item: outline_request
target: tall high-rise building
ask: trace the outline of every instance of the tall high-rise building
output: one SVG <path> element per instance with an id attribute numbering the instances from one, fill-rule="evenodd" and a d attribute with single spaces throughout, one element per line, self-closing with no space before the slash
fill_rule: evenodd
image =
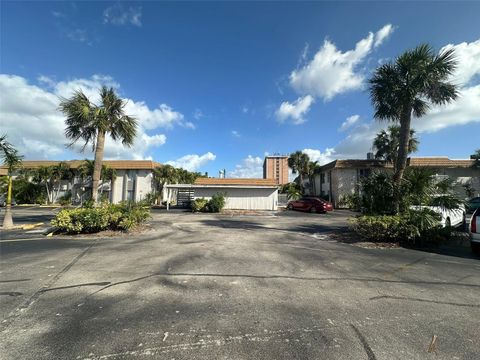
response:
<path id="1" fill-rule="evenodd" d="M 289 182 L 288 175 L 288 156 L 284 155 L 272 155 L 270 156 L 266 156 L 263 165 L 263 179 L 275 179 L 280 186 Z"/>

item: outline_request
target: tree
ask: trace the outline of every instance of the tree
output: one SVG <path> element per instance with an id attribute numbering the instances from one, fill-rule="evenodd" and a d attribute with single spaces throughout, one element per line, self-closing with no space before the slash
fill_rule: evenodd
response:
<path id="1" fill-rule="evenodd" d="M 120 140 L 124 146 L 132 146 L 136 135 L 137 121 L 132 117 L 125 114 L 124 109 L 126 102 L 116 95 L 114 89 L 103 86 L 100 91 L 100 105 L 92 104 L 82 91 L 76 91 L 70 99 L 62 99 L 59 107 L 66 117 L 66 127 L 65 136 L 72 141 L 68 146 L 72 146 L 81 140 L 83 143 L 82 152 L 90 143 L 95 153 L 94 168 L 92 179 L 92 199 L 96 204 L 98 200 L 98 187 L 100 179 L 104 152 L 105 139 L 108 134 L 115 141 Z"/>
<path id="2" fill-rule="evenodd" d="M 373 146 L 376 150 L 375 157 L 377 159 L 381 159 L 393 164 L 395 169 L 397 161 L 398 152 L 399 148 L 400 126 L 395 125 L 388 127 L 387 131 L 383 130 L 377 134 L 373 142 Z M 415 129 L 410 129 L 409 139 L 408 146 L 408 154 L 410 154 L 417 151 L 419 142 L 415 135 Z"/>
<path id="3" fill-rule="evenodd" d="M 304 186 L 303 184 L 304 178 L 308 173 L 308 168 L 310 160 L 307 154 L 300 151 L 297 151 L 289 155 L 288 161 L 288 165 L 292 170 L 292 174 L 298 174 L 298 178 L 299 184 L 302 190 L 302 194 L 304 191 Z"/>
<path id="4" fill-rule="evenodd" d="M 320 164 L 319 166 L 318 161 L 309 161 L 308 166 L 307 164 L 306 175 L 308 176 L 310 189 L 311 194 L 315 195 L 316 193 L 315 175 L 319 173 L 320 169 Z"/>
<path id="5" fill-rule="evenodd" d="M 31 172 L 33 181 L 39 184 L 43 184 L 45 187 L 47 195 L 47 203 L 55 203 L 58 197 L 59 193 L 61 189 L 61 184 L 62 180 L 70 180 L 74 178 L 74 174 L 68 163 L 64 162 L 60 162 L 56 165 L 48 166 L 41 166 Z"/>
<path id="6" fill-rule="evenodd" d="M 83 163 L 77 168 L 78 175 L 79 175 L 83 182 L 91 183 L 92 182 L 95 165 L 94 160 L 85 159 Z M 116 169 L 111 168 L 104 164 L 102 164 L 100 179 L 104 183 L 110 182 L 110 191 L 111 195 L 113 194 L 114 184 L 117 177 Z M 110 200 L 112 200 L 112 196 Z"/>
<path id="7" fill-rule="evenodd" d="M 173 184 L 177 183 L 186 184 L 193 184 L 197 178 L 206 176 L 198 172 L 191 172 L 182 168 L 176 168 L 171 165 L 166 164 L 159 167 L 155 168 L 153 173 L 154 177 L 155 191 L 158 192 L 162 197 L 165 184 Z"/>
<path id="8" fill-rule="evenodd" d="M 0 137 L 0 156 L 4 164 L 7 168 L 8 184 L 7 191 L 6 208 L 4 216 L 3 225 L 3 229 L 8 229 L 13 227 L 13 221 L 11 212 L 12 192 L 12 179 L 13 173 L 21 164 L 23 158 L 13 146 L 13 145 L 8 142 L 6 134 L 5 134 Z"/>
<path id="9" fill-rule="evenodd" d="M 370 97 L 375 111 L 374 116 L 377 120 L 400 122 L 399 145 L 397 159 L 393 180 L 396 186 L 399 187 L 406 167 L 412 116 L 419 118 L 427 113 L 431 104 L 438 105 L 449 103 L 458 97 L 458 91 L 457 86 L 447 81 L 457 67 L 453 49 L 448 49 L 437 55 L 430 45 L 424 44 L 412 50 L 407 51 L 398 57 L 392 62 L 384 64 L 377 68 L 369 82 Z M 395 204 L 398 212 L 400 198 L 396 197 Z"/>
<path id="10" fill-rule="evenodd" d="M 113 199 L 114 183 L 117 177 L 116 170 L 105 165 L 102 166 L 101 177 L 102 183 L 110 182 L 110 201 L 111 203 Z"/>

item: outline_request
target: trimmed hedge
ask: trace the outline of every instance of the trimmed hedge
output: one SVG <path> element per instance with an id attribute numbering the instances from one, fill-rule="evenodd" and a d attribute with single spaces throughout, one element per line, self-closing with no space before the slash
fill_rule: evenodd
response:
<path id="1" fill-rule="evenodd" d="M 71 234 L 88 233 L 93 233 L 105 230 L 129 230 L 145 222 L 150 217 L 150 211 L 149 207 L 142 204 L 124 203 L 118 204 L 103 204 L 98 207 L 85 207 L 73 209 L 64 209 L 59 212 L 51 222 L 53 226 L 57 228 L 60 232 Z"/>

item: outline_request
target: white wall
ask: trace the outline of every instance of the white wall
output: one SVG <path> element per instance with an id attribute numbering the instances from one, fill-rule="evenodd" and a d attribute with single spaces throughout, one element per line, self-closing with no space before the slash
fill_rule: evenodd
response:
<path id="1" fill-rule="evenodd" d="M 140 201 L 144 199 L 147 194 L 152 192 L 152 186 L 153 174 L 151 170 L 137 170 L 137 173 L 135 189 L 135 201 Z"/>
<path id="2" fill-rule="evenodd" d="M 223 192 L 227 192 L 225 209 L 254 210 L 277 210 L 278 202 L 278 189 L 266 188 L 228 188 L 223 187 L 219 188 L 194 188 L 194 199 L 201 198 L 209 199 L 216 193 Z"/>
<path id="3" fill-rule="evenodd" d="M 123 185 L 125 170 L 117 170 L 116 173 L 116 178 L 114 182 L 113 197 L 112 202 L 114 203 L 118 203 L 122 201 L 123 199 Z"/>

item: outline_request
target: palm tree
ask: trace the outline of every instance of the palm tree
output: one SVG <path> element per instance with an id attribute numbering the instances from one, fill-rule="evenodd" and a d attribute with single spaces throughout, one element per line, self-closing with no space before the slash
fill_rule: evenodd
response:
<path id="1" fill-rule="evenodd" d="M 52 197 L 53 197 L 52 193 L 53 189 L 51 189 L 51 184 L 52 172 L 53 168 L 50 166 L 41 166 L 32 171 L 32 176 L 33 182 L 37 183 L 38 184 L 43 184 L 45 187 L 47 195 L 46 202 L 47 204 L 52 201 Z"/>
<path id="2" fill-rule="evenodd" d="M 50 181 L 52 185 L 52 197 L 51 202 L 53 203 L 57 200 L 61 187 L 61 180 L 71 180 L 74 176 L 73 172 L 68 163 L 64 162 L 61 162 L 51 167 L 51 177 Z M 53 192 L 56 187 L 56 193 Z"/>
<path id="3" fill-rule="evenodd" d="M 7 140 L 6 133 L 0 137 L 0 156 L 2 159 L 3 163 L 7 168 L 8 183 L 6 204 L 6 208 L 3 223 L 3 228 L 8 229 L 13 227 L 13 221 L 11 212 L 12 192 L 12 180 L 13 173 L 16 168 L 20 166 L 23 157 L 18 152 Z"/>
<path id="4" fill-rule="evenodd" d="M 307 166 L 307 170 L 306 175 L 308 176 L 311 194 L 316 195 L 315 175 L 319 173 L 320 169 L 320 165 L 319 165 L 318 161 L 309 161 L 308 165 Z"/>
<path id="5" fill-rule="evenodd" d="M 179 174 L 176 168 L 170 165 L 166 164 L 161 166 L 154 169 L 154 177 L 155 187 L 162 197 L 163 195 L 163 189 L 166 184 L 178 183 L 179 179 Z"/>
<path id="6" fill-rule="evenodd" d="M 102 183 L 110 182 L 110 202 L 112 202 L 113 201 L 114 183 L 117 177 L 116 170 L 105 165 L 102 166 L 101 177 Z"/>
<path id="7" fill-rule="evenodd" d="M 308 165 L 310 161 L 308 155 L 300 151 L 297 151 L 289 155 L 288 161 L 288 165 L 292 170 L 292 174 L 298 174 L 298 178 L 299 184 L 303 194 L 304 190 L 304 186 L 303 184 L 304 178 L 308 172 Z"/>
<path id="8" fill-rule="evenodd" d="M 373 142 L 373 147 L 376 149 L 375 158 L 384 160 L 396 166 L 399 147 L 400 127 L 401 126 L 395 125 L 388 127 L 387 131 L 383 130 L 377 134 Z M 412 153 L 417 151 L 419 142 L 415 135 L 415 129 L 410 129 L 409 139 L 408 146 L 408 154 Z"/>
<path id="9" fill-rule="evenodd" d="M 69 99 L 62 99 L 59 108 L 67 117 L 65 121 L 66 125 L 65 136 L 72 141 L 68 146 L 73 146 L 76 142 L 80 140 L 84 142 L 82 150 L 90 143 L 95 152 L 94 169 L 92 177 L 92 198 L 95 204 L 98 200 L 98 186 L 100 181 L 104 150 L 105 139 L 108 134 L 114 141 L 119 140 L 126 146 L 132 146 L 136 135 L 137 121 L 132 117 L 125 114 L 124 109 L 126 102 L 116 95 L 114 89 L 103 86 L 100 91 L 100 95 L 101 101 L 99 105 L 94 104 L 80 91 L 76 91 L 74 95 Z"/>
<path id="10" fill-rule="evenodd" d="M 419 118 L 427 113 L 431 104 L 436 105 L 446 104 L 458 97 L 457 86 L 449 82 L 448 79 L 456 68 L 456 63 L 453 49 L 446 50 L 437 55 L 429 44 L 422 44 L 412 50 L 407 51 L 398 57 L 393 62 L 384 64 L 377 69 L 370 81 L 370 95 L 375 111 L 374 115 L 377 120 L 400 122 L 399 146 L 396 166 L 393 179 L 396 186 L 399 187 L 406 167 L 408 152 L 409 139 L 412 115 Z M 398 210 L 399 197 L 395 205 Z"/>

